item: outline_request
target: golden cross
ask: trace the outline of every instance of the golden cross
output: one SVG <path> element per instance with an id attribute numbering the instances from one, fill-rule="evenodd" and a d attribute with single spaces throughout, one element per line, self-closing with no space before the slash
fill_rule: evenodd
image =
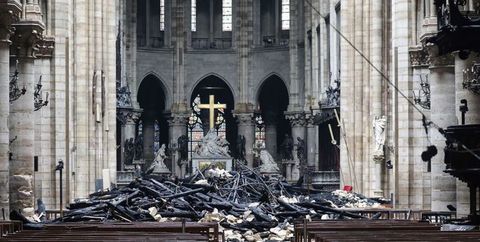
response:
<path id="1" fill-rule="evenodd" d="M 200 104 L 197 106 L 201 109 L 208 109 L 209 111 L 209 119 L 210 129 L 213 129 L 214 127 L 215 121 L 215 115 L 214 113 L 215 109 L 225 109 L 227 108 L 226 104 L 215 104 L 214 99 L 214 95 L 209 95 L 209 103 L 207 104 Z"/>

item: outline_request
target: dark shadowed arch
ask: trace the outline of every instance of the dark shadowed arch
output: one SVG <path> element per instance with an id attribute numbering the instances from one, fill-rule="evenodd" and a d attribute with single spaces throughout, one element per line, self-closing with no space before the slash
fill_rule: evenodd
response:
<path id="1" fill-rule="evenodd" d="M 267 149 L 275 158 L 279 152 L 279 148 L 284 139 L 286 134 L 291 134 L 291 128 L 283 113 L 286 111 L 289 104 L 289 97 L 287 88 L 283 80 L 277 75 L 271 75 L 262 82 L 257 95 L 257 101 L 262 117 L 266 124 L 268 130 L 269 125 L 275 126 L 276 132 L 276 143 L 272 143 L 272 140 L 267 140 Z M 266 135 L 268 138 L 268 131 Z"/>
<path id="2" fill-rule="evenodd" d="M 169 139 L 168 124 L 165 112 L 166 108 L 166 90 L 165 86 L 159 78 L 153 74 L 149 74 L 142 80 L 138 89 L 137 100 L 140 106 L 143 110 L 142 119 L 144 126 L 144 151 L 145 159 L 148 161 L 153 159 L 154 151 L 152 150 L 153 144 L 151 144 L 153 137 L 151 133 L 153 131 L 153 122 L 158 121 L 160 132 L 159 143 L 168 145 Z"/>

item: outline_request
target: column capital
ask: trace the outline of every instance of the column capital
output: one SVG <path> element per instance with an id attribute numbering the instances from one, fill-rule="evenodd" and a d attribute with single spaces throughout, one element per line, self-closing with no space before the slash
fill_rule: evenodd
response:
<path id="1" fill-rule="evenodd" d="M 439 51 L 437 46 L 433 44 L 427 44 L 426 49 L 428 53 L 428 61 L 430 64 L 429 68 L 431 69 L 438 68 L 454 68 L 454 61 L 455 59 L 453 54 L 447 54 L 440 56 L 439 55 Z"/>
<path id="2" fill-rule="evenodd" d="M 248 113 L 248 112 L 246 113 L 234 113 L 233 115 L 237 120 L 238 125 L 253 125 L 254 112 Z"/>
<path id="3" fill-rule="evenodd" d="M 307 127 L 311 127 L 314 126 L 315 122 L 315 117 L 317 117 L 313 114 L 307 113 L 305 115 L 305 123 Z"/>
<path id="4" fill-rule="evenodd" d="M 173 112 L 169 114 L 171 115 L 166 115 L 170 117 L 168 117 L 168 122 L 170 126 L 186 126 L 189 117 L 188 113 L 184 112 L 178 113 L 173 113 Z"/>
<path id="5" fill-rule="evenodd" d="M 427 67 L 430 65 L 430 61 L 429 54 L 426 49 L 421 46 L 415 46 L 409 48 L 410 65 L 413 67 Z"/>
<path id="6" fill-rule="evenodd" d="M 285 117 L 290 123 L 292 127 L 301 126 L 305 126 L 307 123 L 306 114 L 303 112 L 285 112 Z"/>
<path id="7" fill-rule="evenodd" d="M 141 115 L 143 111 L 142 109 L 138 109 L 128 108 L 119 107 L 118 109 L 117 107 L 117 117 L 118 123 L 119 121 L 121 125 L 129 125 L 137 123 L 140 119 Z"/>
<path id="8" fill-rule="evenodd" d="M 11 25 L 16 22 L 19 21 L 21 12 L 21 5 L 18 1 L 14 0 L 3 0 L 5 1 L 0 1 L 0 42 L 5 42 L 10 43 L 10 38 L 13 34 L 14 33 L 14 29 Z"/>
<path id="9" fill-rule="evenodd" d="M 43 25 L 40 22 L 23 20 L 12 25 L 15 29 L 15 34 L 13 37 L 13 44 L 12 46 L 13 50 L 13 54 L 20 58 L 36 58 L 36 54 L 38 50 L 40 40 L 43 38 L 42 33 L 44 29 Z"/>
<path id="10" fill-rule="evenodd" d="M 41 39 L 38 43 L 38 50 L 37 57 L 42 58 L 51 58 L 53 55 L 55 43 L 55 38 L 51 36 L 45 36 L 45 37 Z"/>

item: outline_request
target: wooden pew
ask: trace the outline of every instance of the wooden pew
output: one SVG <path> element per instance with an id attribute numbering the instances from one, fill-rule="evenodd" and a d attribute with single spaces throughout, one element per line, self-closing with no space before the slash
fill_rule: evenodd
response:
<path id="1" fill-rule="evenodd" d="M 155 222 L 147 222 L 141 223 L 71 223 L 53 224 L 45 225 L 44 230 L 27 230 L 14 234 L 6 234 L 5 241 L 77 241 L 219 241 L 220 237 L 217 223 L 197 223 L 189 222 L 184 224 L 177 222 L 167 222 L 163 223 Z"/>
<path id="2" fill-rule="evenodd" d="M 444 232 L 440 231 L 440 227 L 436 225 L 423 222 L 419 222 L 400 220 L 333 220 L 331 221 L 319 221 L 311 222 L 306 224 L 300 223 L 295 224 L 295 241 L 304 241 L 306 233 L 308 241 L 323 241 L 327 242 L 338 241 L 480 241 L 480 231 L 470 232 Z"/>

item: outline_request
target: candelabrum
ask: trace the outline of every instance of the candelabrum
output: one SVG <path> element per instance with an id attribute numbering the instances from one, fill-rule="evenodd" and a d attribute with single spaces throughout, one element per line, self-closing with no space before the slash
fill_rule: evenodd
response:
<path id="1" fill-rule="evenodd" d="M 480 63 L 475 63 L 469 68 L 467 68 L 463 70 L 464 75 L 463 82 L 463 88 L 468 90 L 478 95 L 480 95 Z"/>
<path id="2" fill-rule="evenodd" d="M 16 66 L 14 74 L 10 76 L 11 78 L 10 82 L 9 83 L 9 99 L 10 103 L 11 103 L 19 98 L 26 93 L 26 90 L 25 85 L 21 90 L 18 86 L 18 73 L 19 75 L 18 68 L 18 59 L 16 62 Z"/>
<path id="3" fill-rule="evenodd" d="M 421 88 L 416 94 L 414 90 L 413 93 L 413 97 L 415 104 L 419 105 L 423 108 L 426 109 L 430 109 L 431 105 L 430 98 L 430 85 L 428 79 L 428 75 L 425 75 L 425 78 L 422 78 L 422 75 L 420 75 L 420 86 Z"/>
<path id="4" fill-rule="evenodd" d="M 35 88 L 34 95 L 34 111 L 38 111 L 40 109 L 44 106 L 48 105 L 49 100 L 48 102 L 49 93 L 47 91 L 46 95 L 46 99 L 44 101 L 43 99 L 42 90 L 41 92 L 42 86 L 41 82 L 42 76 L 40 76 L 39 80 Z"/>

